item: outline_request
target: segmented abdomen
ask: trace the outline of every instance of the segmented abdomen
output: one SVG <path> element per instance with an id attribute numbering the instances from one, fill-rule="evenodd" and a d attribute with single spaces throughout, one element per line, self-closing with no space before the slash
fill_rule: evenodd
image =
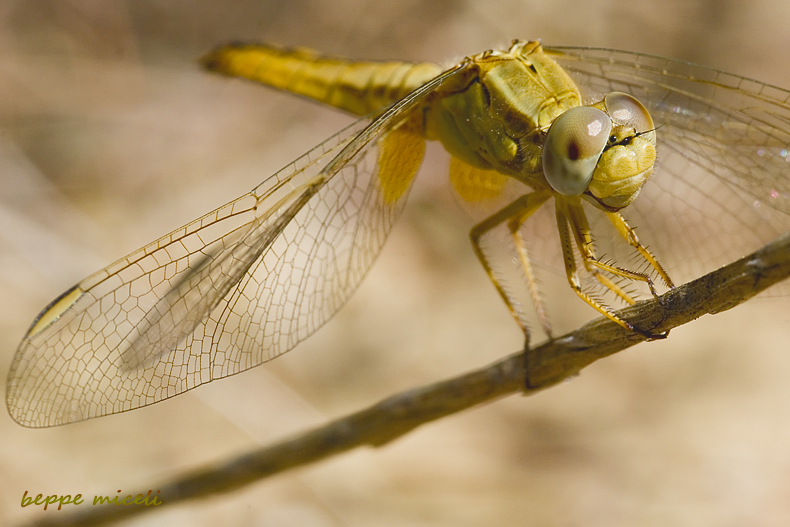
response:
<path id="1" fill-rule="evenodd" d="M 360 116 L 366 115 L 384 108 L 397 101 L 441 72 L 441 67 L 431 63 L 376 62 L 356 61 L 324 56 L 304 48 L 282 49 L 262 44 L 233 43 L 221 46 L 202 58 L 202 62 L 208 69 L 228 75 L 246 78 L 283 90 L 304 96 Z"/>

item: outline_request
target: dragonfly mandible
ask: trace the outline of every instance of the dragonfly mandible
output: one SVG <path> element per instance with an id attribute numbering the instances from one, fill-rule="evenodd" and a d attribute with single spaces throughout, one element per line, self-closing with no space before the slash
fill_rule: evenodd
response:
<path id="1" fill-rule="evenodd" d="M 300 49 L 285 49 L 259 44 L 231 44 L 219 47 L 202 59 L 208 69 L 253 80 L 322 102 L 363 117 L 240 197 L 96 272 L 61 295 L 37 316 L 20 344 L 9 374 L 6 397 L 10 415 L 25 427 L 53 426 L 135 409 L 266 362 L 288 351 L 323 325 L 347 300 L 370 268 L 403 207 L 430 140 L 438 140 L 450 154 L 449 179 L 459 198 L 468 204 L 503 203 L 470 231 L 473 249 L 511 314 L 528 338 L 529 330 L 521 306 L 497 271 L 484 241 L 502 228 L 546 333 L 551 336 L 528 251 L 530 217 L 553 201 L 556 241 L 569 285 L 583 301 L 623 327 L 633 330 L 602 297 L 633 304 L 636 297 L 628 284 L 641 284 L 656 296 L 656 283 L 673 288 L 671 277 L 684 280 L 741 255 L 790 228 L 790 92 L 707 68 L 646 55 L 602 49 L 545 48 L 538 42 L 515 41 L 508 50 L 481 52 L 445 70 L 434 64 L 347 61 Z M 609 241 L 611 250 L 604 259 L 598 246 Z M 596 235 L 605 223 L 615 235 Z M 651 227 L 638 236 L 631 224 Z"/>

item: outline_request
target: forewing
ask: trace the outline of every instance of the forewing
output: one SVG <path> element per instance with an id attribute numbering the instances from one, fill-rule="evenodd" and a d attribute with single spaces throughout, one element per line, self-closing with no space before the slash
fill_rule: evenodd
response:
<path id="1" fill-rule="evenodd" d="M 11 416 L 21 424 L 35 427 L 56 425 L 136 408 L 177 394 L 211 380 L 213 359 L 210 348 L 195 340 L 192 334 L 206 335 L 205 326 L 213 324 L 225 294 L 237 284 L 250 264 L 250 245 L 260 245 L 273 236 L 277 218 L 288 210 L 286 202 L 278 209 L 277 204 L 293 192 L 294 186 L 315 176 L 323 163 L 360 131 L 360 124 L 334 136 L 264 182 L 260 187 L 144 247 L 80 282 L 63 297 L 68 303 L 55 302 L 40 314 L 17 350 L 8 378 L 6 399 Z"/>
<path id="2" fill-rule="evenodd" d="M 553 57 L 574 77 L 587 98 L 596 99 L 609 91 L 622 91 L 634 95 L 648 108 L 657 127 L 658 158 L 653 175 L 633 204 L 622 211 L 623 216 L 636 228 L 641 240 L 653 249 L 676 283 L 681 283 L 747 254 L 790 228 L 790 97 L 790 92 L 745 78 L 682 62 L 634 53 L 599 49 L 558 48 L 551 50 Z"/>
<path id="3" fill-rule="evenodd" d="M 371 122 L 364 119 L 316 147 L 251 192 L 139 250 L 85 279 L 40 313 L 17 350 L 7 381 L 7 403 L 11 416 L 22 425 L 34 427 L 53 426 L 133 409 L 160 401 L 215 379 L 236 373 L 284 353 L 315 331 L 343 305 L 369 269 L 405 202 L 410 181 L 400 182 L 400 191 L 393 194 L 392 171 L 399 172 L 397 159 L 387 161 L 389 173 L 379 171 L 379 146 L 411 110 L 459 68 L 434 79 Z"/>

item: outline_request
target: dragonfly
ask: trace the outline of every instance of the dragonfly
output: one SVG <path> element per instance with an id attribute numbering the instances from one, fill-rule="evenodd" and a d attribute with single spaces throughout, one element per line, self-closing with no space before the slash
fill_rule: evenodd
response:
<path id="1" fill-rule="evenodd" d="M 343 306 L 373 264 L 405 203 L 430 141 L 438 141 L 449 154 L 449 181 L 461 201 L 487 214 L 470 230 L 471 248 L 529 343 L 530 328 L 517 289 L 529 296 L 546 335 L 553 334 L 533 266 L 534 240 L 552 241 L 571 290 L 592 308 L 630 331 L 641 331 L 617 315 L 609 299 L 631 305 L 640 296 L 693 277 L 747 253 L 790 228 L 790 92 L 754 80 L 679 61 L 611 49 L 545 47 L 538 41 L 514 41 L 510 48 L 475 54 L 446 69 L 431 63 L 353 61 L 324 55 L 302 48 L 283 48 L 251 42 L 221 45 L 202 59 L 205 68 L 225 75 L 249 79 L 339 108 L 361 118 L 263 181 L 251 191 L 96 272 L 57 297 L 34 320 L 18 348 L 8 376 L 6 399 L 11 418 L 26 427 L 48 427 L 128 411 L 170 398 L 208 382 L 246 370 L 284 354 L 312 334 Z M 520 280 L 515 282 L 500 271 L 501 261 L 493 249 L 504 245 Z M 534 220 L 541 214 L 553 222 L 552 229 Z"/>

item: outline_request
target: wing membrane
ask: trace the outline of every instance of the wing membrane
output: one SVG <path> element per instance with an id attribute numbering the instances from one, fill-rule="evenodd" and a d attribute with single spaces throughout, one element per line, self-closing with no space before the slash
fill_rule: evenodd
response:
<path id="1" fill-rule="evenodd" d="M 379 173 L 378 142 L 431 92 L 461 68 L 444 73 L 392 107 L 372 122 L 365 118 L 315 148 L 242 197 L 198 219 L 83 280 L 41 313 L 20 345 L 11 368 L 7 386 L 7 404 L 12 417 L 21 424 L 34 427 L 57 425 L 124 411 L 161 401 L 214 379 L 234 374 L 280 355 L 314 332 L 342 306 L 370 268 L 404 205 L 407 191 L 395 199 L 381 188 L 389 175 Z"/>

